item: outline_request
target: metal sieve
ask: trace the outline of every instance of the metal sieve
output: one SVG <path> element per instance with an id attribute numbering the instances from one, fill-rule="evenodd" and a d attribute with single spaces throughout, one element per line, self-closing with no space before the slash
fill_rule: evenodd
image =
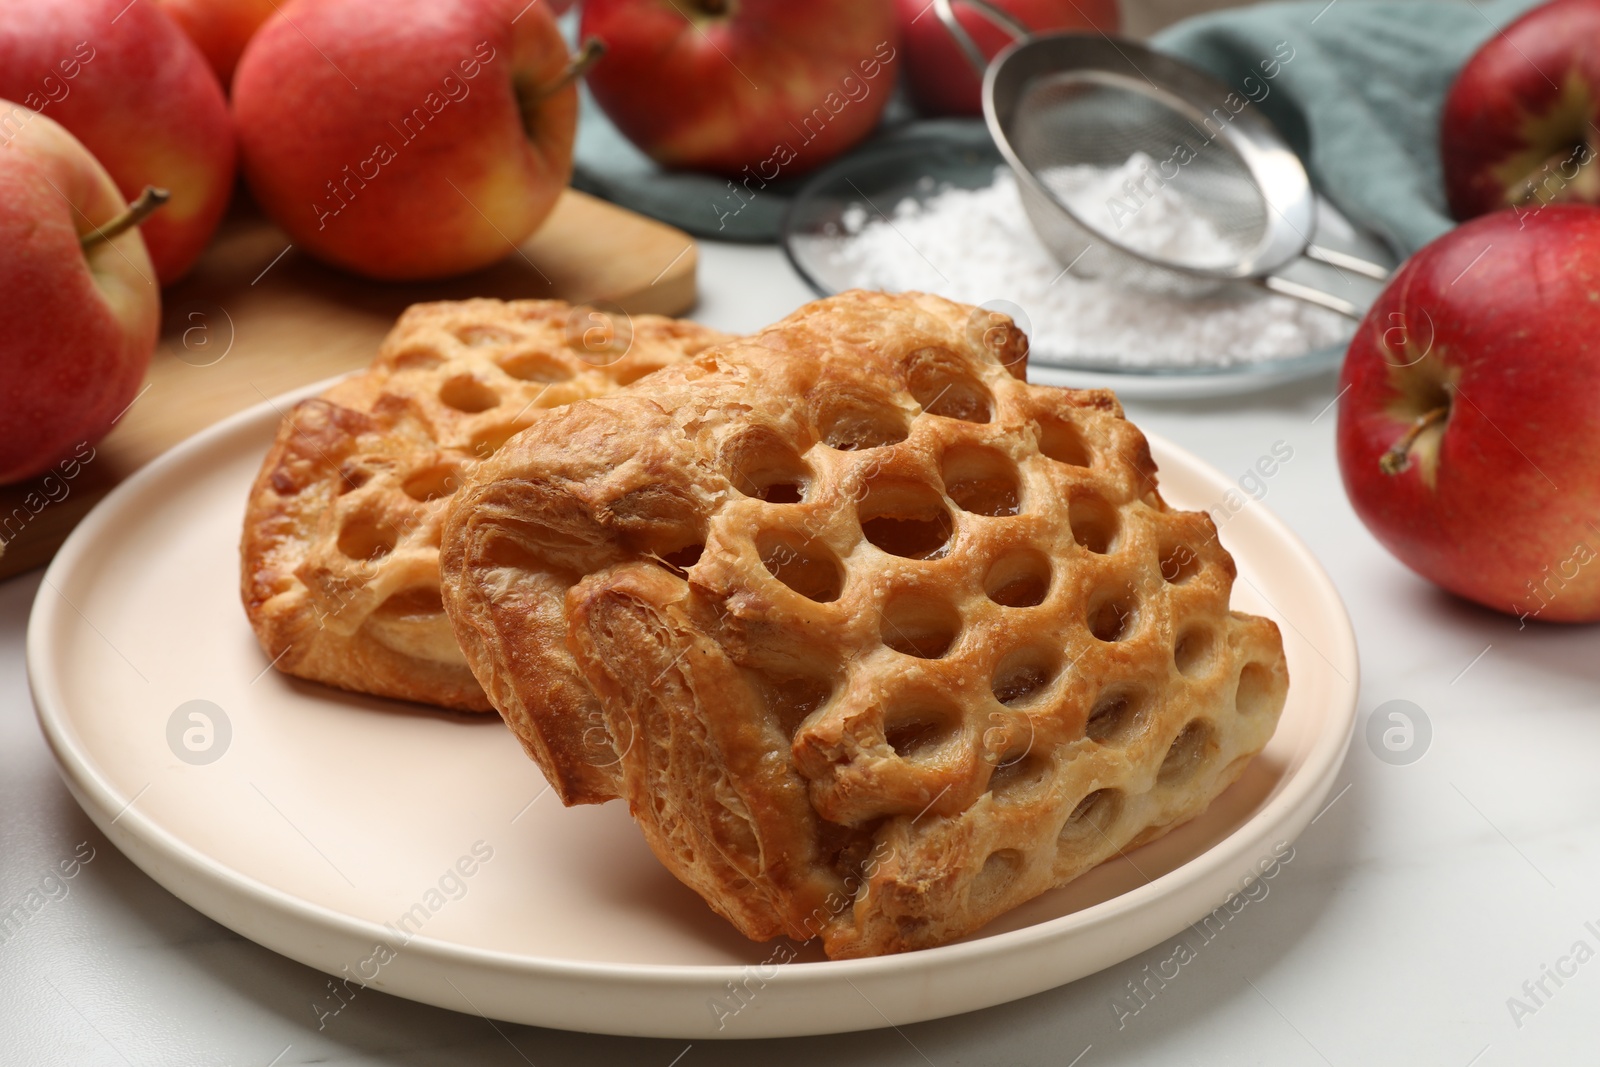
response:
<path id="1" fill-rule="evenodd" d="M 1231 282 L 1250 282 L 1358 319 L 1363 312 L 1352 302 L 1277 273 L 1300 257 L 1382 281 L 1389 275 L 1385 267 L 1312 243 L 1317 205 L 1307 172 L 1274 125 L 1251 107 L 1243 95 L 1189 65 L 1128 40 L 1098 34 L 1066 33 L 1032 36 L 1026 26 L 986 0 L 960 0 L 1015 39 L 990 63 L 955 15 L 951 0 L 933 0 L 933 9 L 983 78 L 983 109 L 992 138 L 1016 175 L 1024 209 L 1043 243 L 1071 274 L 1197 297 Z M 1204 239 L 1179 252 L 1157 246 L 1129 222 L 1167 187 L 1191 219 L 1202 221 Z M 1080 167 L 1123 168 L 1137 152 L 1149 157 L 1149 165 L 1110 195 L 1081 178 Z"/>

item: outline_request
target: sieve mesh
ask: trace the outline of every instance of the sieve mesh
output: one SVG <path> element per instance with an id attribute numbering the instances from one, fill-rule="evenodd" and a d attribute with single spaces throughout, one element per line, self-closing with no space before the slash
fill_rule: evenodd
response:
<path id="1" fill-rule="evenodd" d="M 1219 133 L 1230 117 L 1223 107 L 1204 117 L 1179 108 L 1151 85 L 1120 77 L 1076 72 L 1038 75 L 1023 86 L 1010 115 L 1002 119 L 1016 155 L 1061 209 L 1065 208 L 1088 233 L 1075 233 L 1064 217 L 1040 231 L 1054 252 L 1068 262 L 1079 253 L 1086 235 L 1122 251 L 1135 251 L 1185 269 L 1222 270 L 1246 260 L 1267 239 L 1270 222 L 1268 204 L 1248 165 Z M 1179 257 L 1137 246 L 1122 229 L 1129 207 L 1136 209 L 1159 185 L 1217 232 L 1217 242 Z M 1099 191 L 1091 193 L 1065 169 L 1088 165 L 1101 169 L 1120 167 L 1138 152 L 1150 157 L 1153 164 L 1135 188 L 1125 187 L 1116 207 Z M 1140 261 L 1122 262 L 1123 257 L 1099 257 L 1096 272 L 1149 270 Z"/>

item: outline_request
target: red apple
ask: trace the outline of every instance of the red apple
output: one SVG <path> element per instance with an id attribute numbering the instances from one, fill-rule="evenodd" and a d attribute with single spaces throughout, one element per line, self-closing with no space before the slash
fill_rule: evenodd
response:
<path id="1" fill-rule="evenodd" d="M 234 78 L 233 98 L 246 177 L 258 201 L 298 244 L 322 259 L 372 277 L 394 280 L 440 277 L 475 269 L 505 257 L 545 219 L 570 177 L 578 100 L 565 43 L 544 6 L 497 0 L 302 0 L 266 24 L 249 43 Z"/>
<path id="2" fill-rule="evenodd" d="M 79 447 L 91 448 L 136 395 L 159 331 L 159 290 L 150 258 L 118 187 L 86 148 L 57 123 L 17 104 L 0 99 L 0 293 L 4 293 L 5 323 L 0 339 L 0 484 L 37 476 L 68 455 L 85 458 Z"/>
<path id="3" fill-rule="evenodd" d="M 162 284 L 169 284 L 189 269 L 212 235 L 232 194 L 235 152 L 231 122 L 221 90 L 202 56 L 178 27 L 153 4 L 111 0 L 0 0 L 0 94 L 53 118 L 84 143 L 114 179 L 126 200 L 135 197 L 148 184 L 170 189 L 171 201 L 143 227 L 143 238 Z"/>
<path id="4" fill-rule="evenodd" d="M 1351 344 L 1343 369 L 1337 444 L 1343 480 L 1356 512 L 1381 543 L 1416 572 L 1465 598 L 1526 618 L 1567 622 L 1600 618 L 1600 313 L 1600 207 L 1554 204 L 1535 213 L 1498 212 L 1467 223 L 1420 250 L 1399 270 L 1362 322 Z"/>
<path id="5" fill-rule="evenodd" d="M 225 91 L 231 85 L 234 70 L 246 44 L 256 31 L 280 6 L 276 0 L 158 0 L 160 5 L 194 42 L 212 68 Z"/>
<path id="6" fill-rule="evenodd" d="M 905 54 L 906 74 L 913 102 L 924 115 L 982 115 L 981 79 L 933 8 L 932 0 L 896 0 Z M 992 0 L 996 5 L 1037 33 L 1058 30 L 1117 32 L 1121 28 L 1117 0 Z M 954 0 L 957 19 L 990 59 L 1011 43 L 1012 37 L 962 0 Z"/>
<path id="7" fill-rule="evenodd" d="M 1600 167 L 1594 166 L 1600 146 L 1600 48 L 1600 0 L 1557 0 L 1529 11 L 1492 38 L 1462 68 L 1445 101 L 1441 123 L 1440 155 L 1449 205 L 1455 218 L 1465 219 L 1509 206 L 1524 212 L 1552 202 L 1600 203 Z"/>
<path id="8" fill-rule="evenodd" d="M 582 34 L 604 40 L 608 52 L 587 78 L 594 97 L 625 136 L 662 166 L 705 170 L 743 180 L 752 193 L 780 175 L 790 177 L 816 168 L 865 138 L 874 128 L 895 84 L 898 32 L 891 0 L 586 0 L 582 9 Z"/>

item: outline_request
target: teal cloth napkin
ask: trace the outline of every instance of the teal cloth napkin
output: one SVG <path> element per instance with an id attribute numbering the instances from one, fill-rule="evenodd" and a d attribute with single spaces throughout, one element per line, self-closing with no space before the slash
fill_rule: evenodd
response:
<path id="1" fill-rule="evenodd" d="M 1443 98 L 1462 63 L 1500 27 L 1531 6 L 1535 0 L 1404 0 L 1308 0 L 1225 10 L 1181 22 L 1153 38 L 1152 46 L 1186 59 L 1238 88 L 1281 128 L 1305 161 L 1316 186 L 1353 221 L 1372 231 L 1405 256 L 1452 226 L 1445 207 L 1437 151 L 1439 113 Z M 588 98 L 576 145 L 576 186 L 706 238 L 742 241 L 775 241 L 789 199 L 806 178 L 775 182 L 750 201 L 738 200 L 724 179 L 694 173 L 662 171 L 623 137 Z M 877 139 L 911 136 L 922 126 L 898 100 L 887 112 Z"/>
<path id="2" fill-rule="evenodd" d="M 748 199 L 733 189 L 728 179 L 694 172 L 664 170 L 628 141 L 603 113 L 585 88 L 575 152 L 574 187 L 671 224 L 698 237 L 744 242 L 772 242 L 778 239 L 783 216 L 792 197 L 810 176 L 779 178 Z M 899 96 L 888 105 L 872 143 L 914 134 L 923 123 L 916 120 L 908 104 Z"/>
<path id="3" fill-rule="evenodd" d="M 1235 87 L 1254 88 L 1259 107 L 1293 142 L 1318 189 L 1351 219 L 1384 239 L 1399 256 L 1407 255 L 1455 225 L 1446 210 L 1438 153 L 1438 129 L 1442 103 L 1460 67 L 1497 29 L 1533 5 L 1534 0 L 1410 0 L 1398 3 L 1373 0 L 1316 0 L 1229 10 L 1181 22 L 1154 38 L 1153 46 L 1194 63 Z M 1261 60 L 1272 60 L 1281 41 L 1293 52 L 1261 97 Z"/>

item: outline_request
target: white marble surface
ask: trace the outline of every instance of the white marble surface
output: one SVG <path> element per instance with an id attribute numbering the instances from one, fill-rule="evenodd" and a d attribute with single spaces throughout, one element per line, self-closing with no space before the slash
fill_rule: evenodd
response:
<path id="1" fill-rule="evenodd" d="M 320 1033 L 311 1007 L 324 977 L 244 940 L 168 895 L 105 843 L 62 786 L 33 718 L 23 663 L 23 635 L 39 572 L 0 584 L 0 916 L 24 902 L 65 859 L 94 854 L 20 929 L 0 939 L 0 1064 L 102 1065 L 539 1064 L 627 1063 L 687 1067 L 742 1064 L 1064 1065 L 1564 1064 L 1596 1062 L 1600 961 L 1561 962 L 1579 940 L 1600 951 L 1600 890 L 1600 774 L 1600 636 L 1591 629 L 1530 626 L 1466 606 L 1432 590 L 1385 554 L 1358 523 L 1340 490 L 1334 456 L 1331 377 L 1239 400 L 1129 405 L 1135 418 L 1237 477 L 1280 440 L 1295 454 L 1267 484 L 1265 500 L 1322 558 L 1351 609 L 1363 655 L 1362 717 L 1394 698 L 1415 702 L 1433 725 L 1427 754 L 1408 766 L 1381 762 L 1358 732 L 1333 804 L 1295 845 L 1295 858 L 1237 918 L 1138 1013 L 1119 1020 L 1114 1000 L 1145 967 L 1173 954 L 1169 943 L 1091 978 L 1008 1006 L 911 1027 L 824 1038 L 753 1043 L 623 1040 L 501 1024 L 369 993 Z M 701 319 L 732 331 L 780 318 L 808 296 L 773 249 L 708 245 L 703 250 Z M 1516 996 L 1532 1010 L 1514 1019 L 1507 999 Z M 1544 967 L 1577 972 L 1555 982 Z"/>

